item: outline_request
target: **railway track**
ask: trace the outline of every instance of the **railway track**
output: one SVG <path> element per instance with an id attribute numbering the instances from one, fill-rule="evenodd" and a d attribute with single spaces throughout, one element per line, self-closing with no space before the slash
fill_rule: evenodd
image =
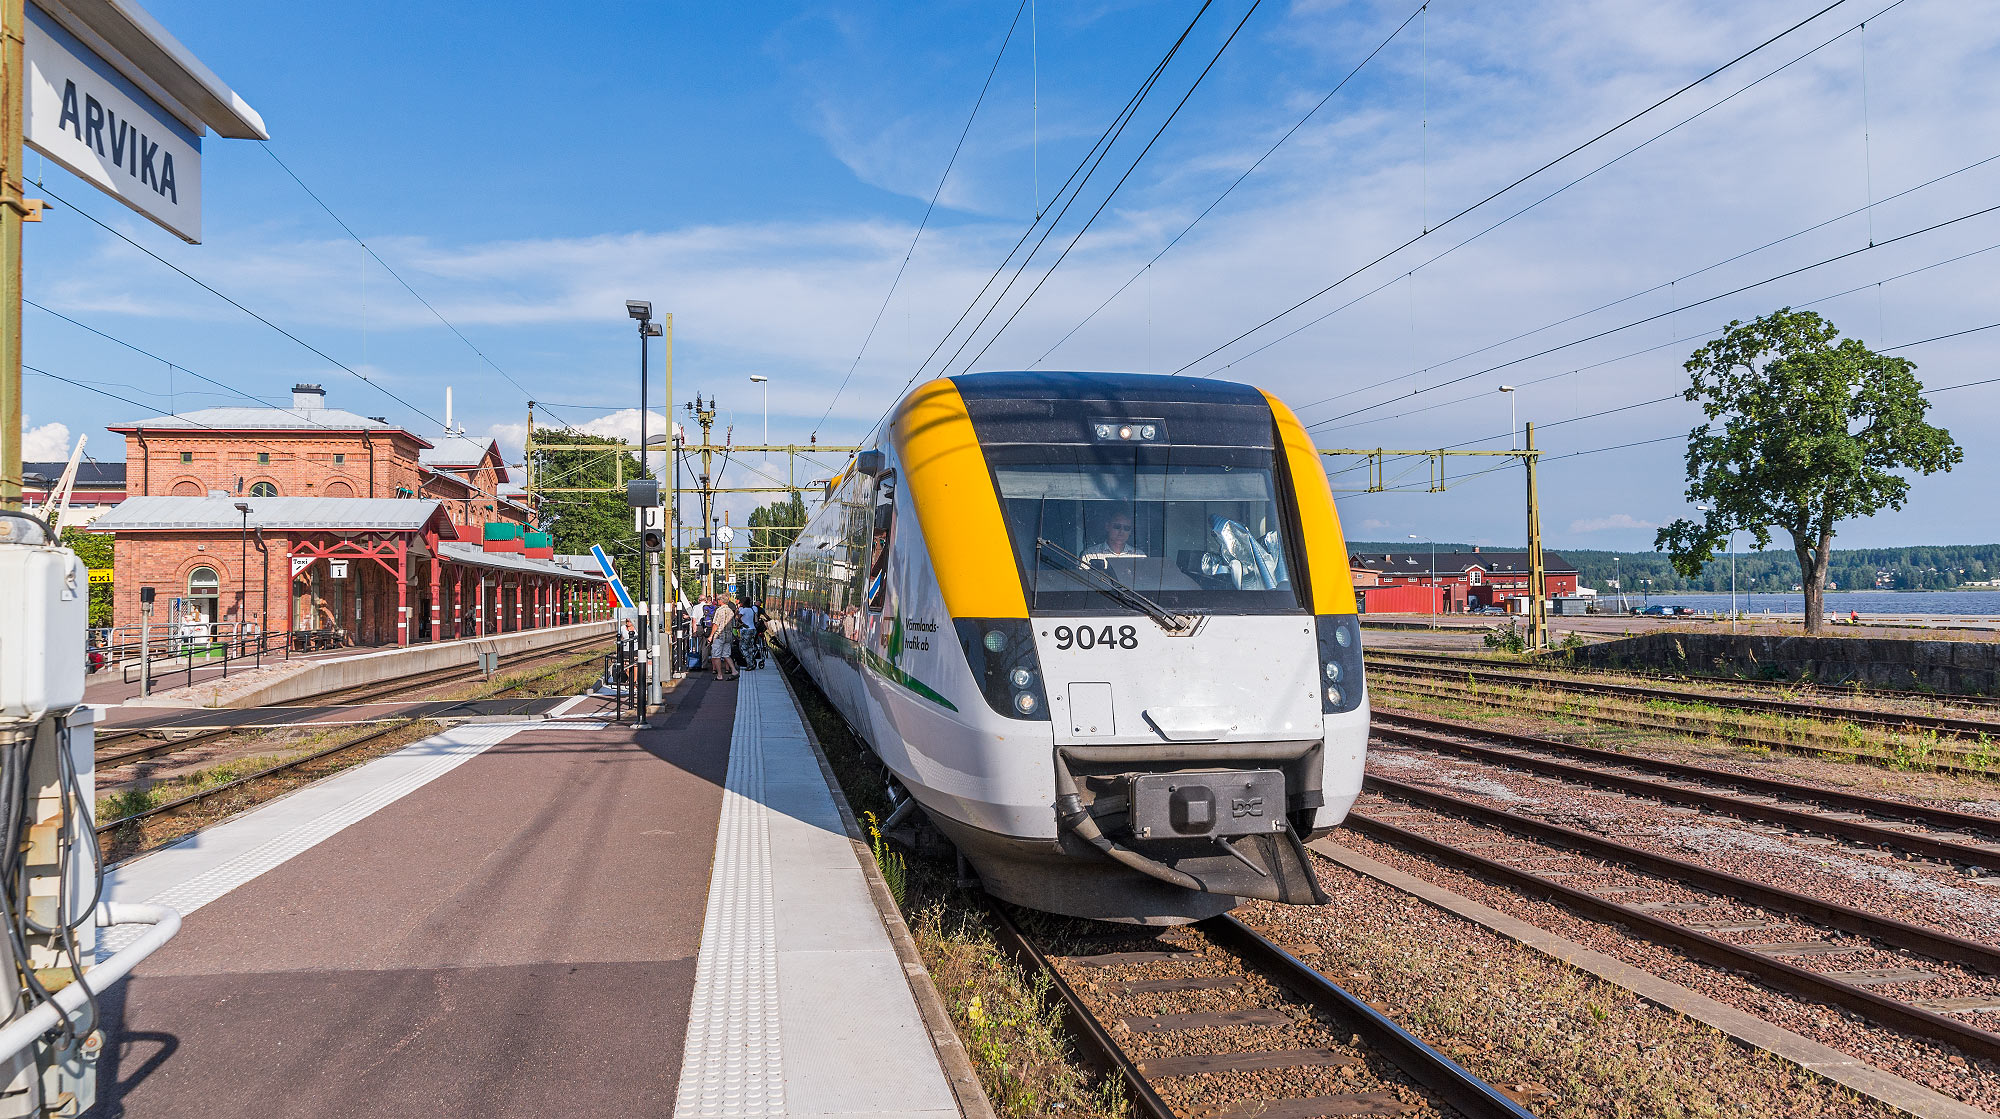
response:
<path id="1" fill-rule="evenodd" d="M 1725 769 L 1569 744 L 1556 740 L 1394 712 L 1376 712 L 1374 737 L 1617 792 L 1894 850 L 1935 860 L 2000 872 L 2000 818 L 1733 772 Z"/>
<path id="2" fill-rule="evenodd" d="M 1637 700 L 1705 704 L 1743 711 L 1848 723 L 1905 731 L 1920 730 L 1953 737 L 2000 737 L 2000 721 L 1865 708 L 1846 705 L 1661 687 L 1654 684 L 1627 684 L 1506 669 L 1474 660 L 1426 656 L 1421 663 L 1410 660 L 1412 654 L 1368 654 L 1368 671 L 1416 678 L 1486 681 Z M 1944 697 L 1919 697 L 1906 694 L 1905 698 L 1933 698 L 1942 702 Z"/>
<path id="3" fill-rule="evenodd" d="M 1844 1008 L 1881 1027 L 1946 1045 L 1971 1057 L 2000 1060 L 2000 1035 L 1951 1015 L 2000 1007 L 2000 947 L 1955 936 L 1850 906 L 1808 896 L 1544 821 L 1533 820 L 1446 794 L 1371 775 L 1365 787 L 1397 802 L 1397 812 L 1350 811 L 1346 826 L 1431 860 L 1461 869 L 1527 896 L 1545 899 L 1716 968 L 1743 974 L 1804 1000 Z M 1936 981 L 1961 990 L 1968 982 L 1983 989 L 1978 995 L 1937 998 L 1890 993 Z M 1623 869 L 1625 883 L 1591 888 L 1561 880 L 1600 873 L 1607 865 Z M 1955 978 L 1909 967 L 1911 954 L 1975 974 Z M 1640 901 L 1647 892 L 1681 897 L 1688 888 L 1719 901 Z M 1824 972 L 1797 960 L 1827 965 Z M 1425 832 L 1458 831 L 1445 837 Z"/>
<path id="4" fill-rule="evenodd" d="M 145 729 L 109 732 L 97 738 L 96 769 L 105 770 L 177 752 L 227 736 L 257 732 L 215 727 L 179 737 L 172 737 L 161 731 Z M 320 693 L 302 698 L 296 705 L 367 702 L 379 698 L 481 677 L 478 667 L 446 669 Z M 594 636 L 515 655 L 514 668 L 578 651 L 609 640 L 607 636 Z M 140 739 L 153 739 L 148 743 L 106 753 L 103 748 L 108 744 L 122 743 Z"/>
<path id="5" fill-rule="evenodd" d="M 1712 737 L 1775 752 L 1832 758 L 1871 765 L 1921 769 L 1983 779 L 2000 779 L 2000 768 L 1995 768 L 1995 745 L 1985 741 L 1973 749 L 1956 749 L 1929 742 L 1883 742 L 1876 748 L 1854 742 L 1830 723 L 1822 729 L 1793 727 L 1799 738 L 1747 732 L 1739 727 L 1720 726 L 1698 713 L 1656 715 L 1598 709 L 1586 713 L 1592 722 L 1618 727 Z M 1419 696 L 1447 701 L 1467 699 L 1462 674 L 1457 674 L 1459 687 L 1418 677 L 1396 679 L 1394 688 Z M 1556 713 L 1536 707 L 1532 699 L 1484 691 L 1477 696 L 1481 704 L 1515 709 L 1526 715 L 1544 717 Z M 1375 679 L 1397 674 L 1371 666 L 1369 671 Z"/>
<path id="6" fill-rule="evenodd" d="M 206 789 L 133 813 L 95 825 L 94 830 L 101 842 L 120 829 L 142 824 L 147 821 L 183 813 L 198 806 L 222 799 L 250 788 L 259 783 L 360 748 L 420 721 L 412 719 L 394 722 L 357 738 L 274 764 L 221 785 Z M 507 689 L 513 691 L 562 670 L 559 666 Z M 551 655 L 561 650 L 536 650 L 538 656 Z"/>
<path id="7" fill-rule="evenodd" d="M 1132 936 L 1142 950 L 1051 957 L 995 903 L 988 903 L 1000 944 L 1031 974 L 1047 974 L 1078 1046 L 1122 1082 L 1137 1114 L 1150 1119 L 1176 1119 L 1183 1116 L 1303 1119 L 1339 1115 L 1396 1115 L 1421 1110 L 1404 1097 L 1412 1088 L 1440 1112 L 1478 1118 L 1528 1119 L 1532 1112 L 1410 1034 L 1381 1012 L 1324 977 L 1291 953 L 1226 915 L 1191 926 L 1219 953 L 1180 948 L 1160 951 L 1158 942 Z M 1307 1085 L 1332 1080 L 1341 1090 L 1285 1098 L 1247 1098 L 1240 1085 L 1217 1091 L 1215 1100 L 1190 1100 L 1189 1077 L 1290 1069 Z M 1163 1055 L 1134 1057 L 1117 1039 L 1136 1045 L 1163 1035 L 1190 1040 Z M 1269 1027 L 1285 1048 L 1245 1048 L 1243 1027 Z M 1123 1014 L 1108 1009 L 1121 1001 L 1144 1000 L 1148 1014 Z M 1179 997 L 1204 1009 L 1179 1012 L 1169 1009 Z M 1266 983 L 1290 998 L 1256 997 Z M 1383 1064 L 1394 1069 L 1388 1078 L 1373 1075 Z M 1397 1073 L 1410 1083 L 1392 1088 Z M 1247 1003 L 1218 1010 L 1218 1003 Z"/>
<path id="8" fill-rule="evenodd" d="M 1857 684 L 1835 685 L 1745 677 L 1720 676 L 1712 677 L 1646 671 L 1642 669 L 1601 669 L 1572 666 L 1522 664 L 1518 667 L 1533 671 L 1556 672 L 1586 678 L 1634 678 L 1682 684 L 1709 685 L 1742 690 L 1819 696 L 1833 701 L 1872 698 L 1895 701 L 1925 701 L 1947 706 L 2000 711 L 2000 695 L 1920 691 Z M 1367 654 L 1370 659 L 1385 658 L 1415 663 L 1475 668 L 1513 668 L 1490 657 L 1400 649 L 1373 649 Z"/>

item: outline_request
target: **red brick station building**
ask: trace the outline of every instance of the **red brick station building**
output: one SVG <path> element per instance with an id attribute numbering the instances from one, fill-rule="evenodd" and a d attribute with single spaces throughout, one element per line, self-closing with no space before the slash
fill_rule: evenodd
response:
<path id="1" fill-rule="evenodd" d="M 90 531 L 115 533 L 114 625 L 120 642 L 138 634 L 141 586 L 156 588 L 155 633 L 187 621 L 214 637 L 246 632 L 312 631 L 338 644 L 376 646 L 472 637 L 606 617 L 605 581 L 589 557 L 554 555 L 548 535 L 533 530 L 535 512 L 512 483 L 497 446 L 449 429 L 438 444 L 378 418 L 326 407 L 320 385 L 297 385 L 291 408 L 221 407 L 110 426 L 126 439 L 126 499 L 91 523 Z"/>
<path id="2" fill-rule="evenodd" d="M 1350 569 L 1366 612 L 1461 612 L 1476 606 L 1505 606 L 1508 600 L 1529 594 L 1529 560 L 1525 551 L 1482 551 L 1476 547 L 1470 552 L 1358 552 L 1350 555 Z M 1556 552 L 1543 550 L 1544 593 L 1551 598 L 1578 594 L 1579 571 Z"/>

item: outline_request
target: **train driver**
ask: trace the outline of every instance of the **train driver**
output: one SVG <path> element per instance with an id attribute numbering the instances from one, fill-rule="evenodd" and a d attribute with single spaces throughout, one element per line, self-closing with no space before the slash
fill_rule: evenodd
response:
<path id="1" fill-rule="evenodd" d="M 1104 526 L 1104 537 L 1102 541 L 1088 546 L 1081 558 L 1086 565 L 1114 558 L 1145 558 L 1144 552 L 1132 546 L 1131 542 L 1134 528 L 1134 520 L 1130 511 L 1120 510 L 1111 514 Z"/>

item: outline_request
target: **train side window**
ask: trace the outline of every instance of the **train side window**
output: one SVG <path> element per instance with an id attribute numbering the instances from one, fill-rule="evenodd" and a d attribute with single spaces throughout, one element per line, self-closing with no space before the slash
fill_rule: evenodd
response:
<path id="1" fill-rule="evenodd" d="M 895 511 L 894 503 L 896 482 L 894 473 L 885 473 L 877 479 L 870 532 L 869 565 L 867 579 L 867 608 L 870 613 L 881 613 L 886 599 L 888 558 L 893 535 Z"/>

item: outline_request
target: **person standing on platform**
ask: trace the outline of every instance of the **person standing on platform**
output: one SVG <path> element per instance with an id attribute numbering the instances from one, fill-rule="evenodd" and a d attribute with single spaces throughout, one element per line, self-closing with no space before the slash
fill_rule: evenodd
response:
<path id="1" fill-rule="evenodd" d="M 712 671 L 717 678 L 725 680 L 734 679 L 737 674 L 732 663 L 731 634 L 735 620 L 735 612 L 725 596 L 716 603 L 710 629 L 710 647 L 709 652 Z"/>

